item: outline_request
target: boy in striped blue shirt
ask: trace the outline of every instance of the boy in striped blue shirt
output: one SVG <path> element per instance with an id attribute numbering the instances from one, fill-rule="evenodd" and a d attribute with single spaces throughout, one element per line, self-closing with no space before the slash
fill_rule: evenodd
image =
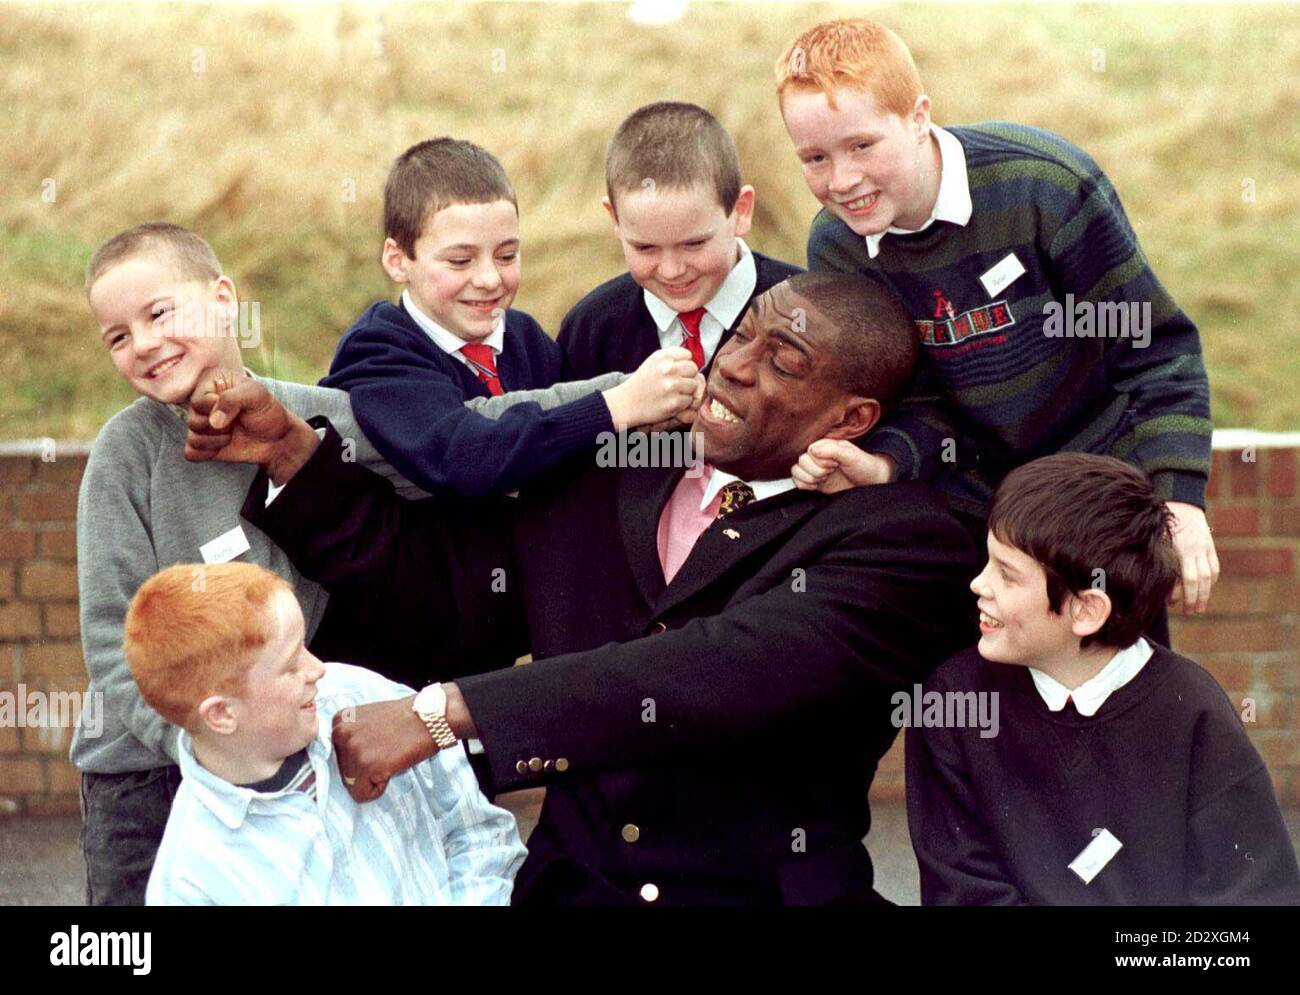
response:
<path id="1" fill-rule="evenodd" d="M 304 618 L 287 582 L 252 563 L 171 566 L 144 583 L 132 601 L 125 625 L 125 651 L 141 694 L 166 720 L 182 728 L 178 752 L 182 778 L 145 894 L 148 905 L 508 905 L 514 876 L 525 855 L 513 817 L 484 798 L 463 749 L 443 753 L 396 776 L 378 801 L 361 806 L 344 790 L 333 757 L 331 732 L 334 715 L 363 703 L 409 695 L 411 690 L 362 668 L 318 661 L 304 646 Z"/>

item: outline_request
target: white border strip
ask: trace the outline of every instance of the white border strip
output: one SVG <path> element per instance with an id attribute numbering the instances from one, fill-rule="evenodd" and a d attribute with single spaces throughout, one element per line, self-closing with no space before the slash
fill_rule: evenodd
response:
<path id="1" fill-rule="evenodd" d="M 1240 450 L 1252 446 L 1256 448 L 1300 448 L 1300 432 L 1264 432 L 1251 429 L 1242 428 L 1214 430 L 1212 445 L 1214 450 Z"/>

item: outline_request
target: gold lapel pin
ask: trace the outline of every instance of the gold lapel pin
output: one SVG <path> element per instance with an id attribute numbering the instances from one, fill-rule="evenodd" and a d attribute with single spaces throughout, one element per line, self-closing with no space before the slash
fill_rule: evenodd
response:
<path id="1" fill-rule="evenodd" d="M 727 536 L 730 539 L 735 540 L 740 538 L 740 533 L 734 529 L 728 528 L 723 530 L 723 534 Z"/>

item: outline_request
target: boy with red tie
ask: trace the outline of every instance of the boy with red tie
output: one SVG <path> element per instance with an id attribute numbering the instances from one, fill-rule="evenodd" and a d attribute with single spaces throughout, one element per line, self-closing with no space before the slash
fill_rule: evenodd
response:
<path id="1" fill-rule="evenodd" d="M 800 269 L 749 250 L 742 238 L 750 229 L 754 207 L 754 189 L 742 183 L 736 147 L 728 133 L 710 112 L 689 103 L 661 102 L 639 108 L 620 125 L 611 140 L 606 157 L 607 196 L 602 200 L 624 252 L 629 271 L 595 288 L 565 316 L 559 335 L 569 377 L 588 378 L 612 371 L 632 372 L 657 349 L 681 345 L 689 350 L 697 367 L 703 369 L 755 298 Z"/>
<path id="2" fill-rule="evenodd" d="M 599 436 L 615 429 L 661 422 L 690 407 L 701 380 L 685 349 L 650 356 L 631 377 L 614 376 L 594 383 L 576 399 L 546 410 L 538 403 L 517 404 L 495 421 L 463 406 L 468 398 L 552 387 L 561 379 L 561 350 L 529 315 L 510 308 L 520 283 L 519 224 L 516 195 L 502 166 L 490 153 L 468 142 L 441 137 L 415 145 L 396 160 L 385 185 L 383 267 L 394 282 L 407 285 L 398 304 L 382 301 L 370 306 L 343 337 L 324 385 L 348 390 L 356 419 L 377 450 L 408 479 L 431 493 L 476 496 L 505 493 L 597 443 Z"/>

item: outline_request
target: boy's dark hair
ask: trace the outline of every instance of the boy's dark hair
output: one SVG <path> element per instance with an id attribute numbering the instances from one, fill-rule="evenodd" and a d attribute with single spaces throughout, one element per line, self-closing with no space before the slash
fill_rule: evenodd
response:
<path id="1" fill-rule="evenodd" d="M 88 296 L 95 282 L 108 270 L 131 257 L 148 252 L 163 252 L 169 254 L 184 275 L 194 280 L 215 280 L 224 274 L 220 262 L 209 244 L 199 236 L 177 225 L 163 222 L 151 222 L 138 225 L 118 233 L 101 245 L 93 254 L 87 266 L 84 289 Z"/>
<path id="2" fill-rule="evenodd" d="M 738 155 L 732 138 L 712 114 L 699 106 L 681 102 L 657 102 L 638 108 L 622 122 L 610 140 L 605 161 L 607 197 L 617 213 L 616 194 L 640 190 L 651 180 L 658 189 L 683 189 L 698 183 L 712 190 L 727 215 L 734 209 L 742 186 Z"/>
<path id="3" fill-rule="evenodd" d="M 1078 453 L 1063 453 L 1037 459 L 1009 473 L 994 496 L 988 525 L 995 538 L 1033 557 L 1044 568 L 1051 611 L 1060 614 L 1067 595 L 1100 585 L 1111 601 L 1111 614 L 1099 631 L 1080 640 L 1083 648 L 1093 643 L 1122 648 L 1130 645 L 1150 627 L 1179 579 L 1179 568 L 1172 541 L 1172 516 L 1143 471 L 1114 457 Z"/>
<path id="4" fill-rule="evenodd" d="M 515 192 L 505 171 L 498 160 L 484 149 L 470 142 L 446 137 L 420 142 L 409 148 L 394 161 L 385 184 L 384 197 L 384 235 L 393 238 L 410 259 L 415 257 L 415 245 L 427 220 L 440 210 L 454 204 L 485 204 L 505 199 L 518 208 Z"/>
<path id="5" fill-rule="evenodd" d="M 919 348 L 914 324 L 896 293 L 877 280 L 864 275 L 819 271 L 797 273 L 786 279 L 789 287 L 810 303 L 838 328 L 838 337 L 834 346 L 839 372 L 839 383 L 845 390 L 878 400 L 885 411 L 897 402 L 912 380 L 918 360 Z"/>

